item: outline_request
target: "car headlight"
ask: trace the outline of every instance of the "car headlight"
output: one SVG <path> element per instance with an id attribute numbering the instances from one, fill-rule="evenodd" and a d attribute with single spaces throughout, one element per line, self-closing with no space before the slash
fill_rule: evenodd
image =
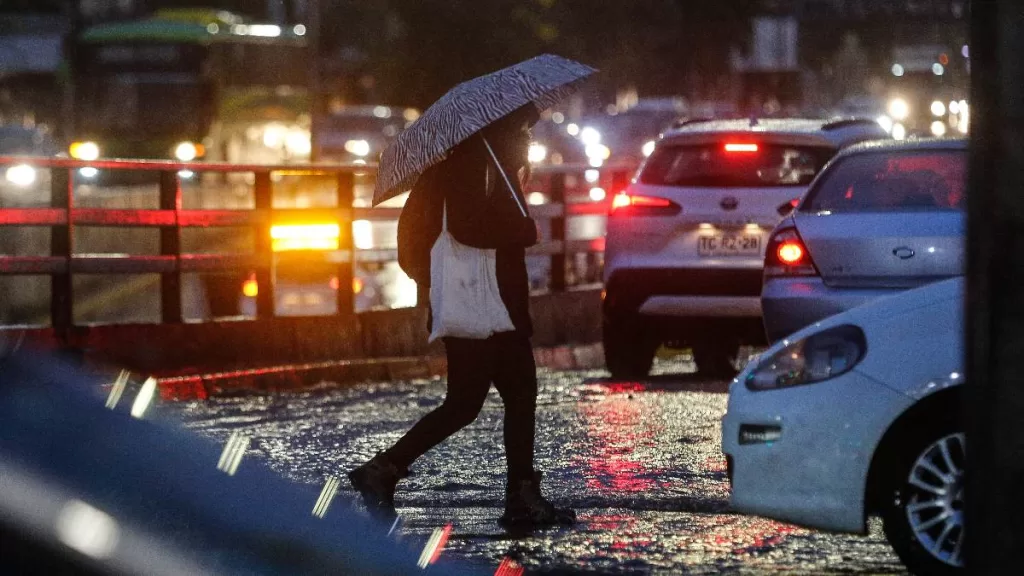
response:
<path id="1" fill-rule="evenodd" d="M 26 164 L 19 164 L 9 167 L 6 171 L 6 180 L 11 183 L 19 187 L 26 187 L 30 186 L 36 181 L 37 175 L 35 168 Z"/>
<path id="2" fill-rule="evenodd" d="M 548 151 L 544 145 L 537 143 L 530 143 L 528 150 L 528 161 L 531 163 L 541 163 L 546 159 Z"/>
<path id="3" fill-rule="evenodd" d="M 98 159 L 100 155 L 100 147 L 94 142 L 87 141 L 83 142 L 75 142 L 70 145 L 69 149 L 69 153 L 72 158 L 86 161 L 90 161 Z"/>
<path id="4" fill-rule="evenodd" d="M 852 325 L 843 325 L 824 330 L 789 344 L 773 354 L 759 360 L 755 368 L 750 371 L 745 380 L 747 388 L 753 390 L 768 390 L 821 382 L 834 378 L 851 370 L 861 361 L 866 351 L 866 341 L 862 329 Z"/>
<path id="5" fill-rule="evenodd" d="M 907 101 L 902 98 L 897 97 L 890 100 L 887 107 L 889 114 L 894 120 L 901 121 L 907 119 L 910 113 L 910 107 Z"/>
<path id="6" fill-rule="evenodd" d="M 365 157 L 369 155 L 371 151 L 370 143 L 366 140 L 348 140 L 344 145 L 344 149 L 350 154 L 361 157 Z"/>
<path id="7" fill-rule="evenodd" d="M 184 162 L 188 162 L 196 159 L 199 154 L 197 146 L 191 142 L 182 142 L 177 145 L 174 150 L 174 155 L 177 160 Z"/>

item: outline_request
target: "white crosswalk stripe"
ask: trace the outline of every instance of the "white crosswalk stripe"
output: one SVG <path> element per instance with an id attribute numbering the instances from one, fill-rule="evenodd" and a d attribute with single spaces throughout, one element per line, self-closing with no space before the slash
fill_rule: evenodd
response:
<path id="1" fill-rule="evenodd" d="M 234 475 L 240 464 L 251 441 L 249 437 L 243 435 L 238 432 L 233 432 L 226 443 L 219 460 L 217 468 L 229 475 Z"/>
<path id="2" fill-rule="evenodd" d="M 312 511 L 313 515 L 322 519 L 325 515 L 329 506 L 338 492 L 340 482 L 338 478 L 332 476 L 328 478 Z"/>
<path id="3" fill-rule="evenodd" d="M 106 408 L 111 409 L 116 408 L 125 390 L 130 377 L 130 372 L 126 370 L 122 370 L 115 380 L 108 395 L 105 405 Z"/>

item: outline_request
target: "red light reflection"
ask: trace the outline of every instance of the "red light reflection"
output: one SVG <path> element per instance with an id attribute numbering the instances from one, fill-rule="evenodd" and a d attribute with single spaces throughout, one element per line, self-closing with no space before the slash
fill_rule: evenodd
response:
<path id="1" fill-rule="evenodd" d="M 656 435 L 662 432 L 660 424 L 655 420 L 645 418 L 639 403 L 629 399 L 628 393 L 645 390 L 645 384 L 637 382 L 622 382 L 604 385 L 608 395 L 597 403 L 581 405 L 580 410 L 587 422 L 587 435 L 593 445 L 580 464 L 587 472 L 587 486 L 600 492 L 620 494 L 645 492 L 662 485 L 661 481 L 655 480 L 664 470 L 650 468 L 636 453 L 638 448 L 653 447 Z"/>

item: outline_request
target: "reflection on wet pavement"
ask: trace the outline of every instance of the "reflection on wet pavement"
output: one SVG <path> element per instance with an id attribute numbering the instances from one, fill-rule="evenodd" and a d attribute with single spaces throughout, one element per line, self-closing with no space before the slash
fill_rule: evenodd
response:
<path id="1" fill-rule="evenodd" d="M 580 521 L 576 527 L 551 529 L 526 536 L 507 534 L 496 522 L 503 505 L 505 461 L 501 441 L 501 403 L 494 391 L 476 422 L 418 461 L 396 495 L 402 538 L 415 539 L 421 550 L 447 525 L 452 524 L 439 564 L 458 561 L 508 574 L 556 571 L 656 574 L 694 573 L 900 573 L 904 572 L 877 529 L 868 537 L 826 534 L 763 519 L 728 513 L 728 483 L 719 441 L 719 422 L 725 407 L 725 383 L 698 381 L 682 367 L 661 364 L 658 376 L 647 382 L 611 382 L 600 372 L 542 372 L 538 413 L 537 468 L 545 472 L 544 490 L 551 499 L 577 508 Z M 289 395 L 222 398 L 174 406 L 187 426 L 225 442 L 234 432 L 252 438 L 247 458 L 260 458 L 293 480 L 323 487 L 330 477 L 338 477 L 394 442 L 420 417 L 443 400 L 444 386 L 441 380 L 361 385 Z M 353 493 L 344 479 L 329 510 L 345 507 Z"/>

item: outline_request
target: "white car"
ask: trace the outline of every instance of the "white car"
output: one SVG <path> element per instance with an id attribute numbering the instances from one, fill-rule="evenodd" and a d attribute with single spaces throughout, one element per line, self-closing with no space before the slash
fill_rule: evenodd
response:
<path id="1" fill-rule="evenodd" d="M 689 121 L 665 131 L 629 188 L 614 196 L 608 218 L 604 269 L 603 340 L 607 367 L 616 378 L 645 377 L 660 343 L 692 347 L 699 370 L 708 377 L 735 376 L 734 359 L 740 344 L 761 344 L 764 339 L 760 299 L 765 248 L 771 231 L 802 195 L 818 171 L 844 146 L 888 136 L 875 120 L 750 119 L 744 120 Z"/>
<path id="2" fill-rule="evenodd" d="M 963 572 L 963 488 L 964 438 L 958 415 L 963 395 L 963 277 L 959 277 L 883 298 L 815 323 L 777 343 L 746 367 L 730 386 L 728 408 L 722 427 L 722 441 L 732 485 L 731 503 L 735 510 L 828 530 L 864 533 L 869 515 L 881 516 L 886 536 L 904 563 L 915 573 L 956 574 Z"/>

